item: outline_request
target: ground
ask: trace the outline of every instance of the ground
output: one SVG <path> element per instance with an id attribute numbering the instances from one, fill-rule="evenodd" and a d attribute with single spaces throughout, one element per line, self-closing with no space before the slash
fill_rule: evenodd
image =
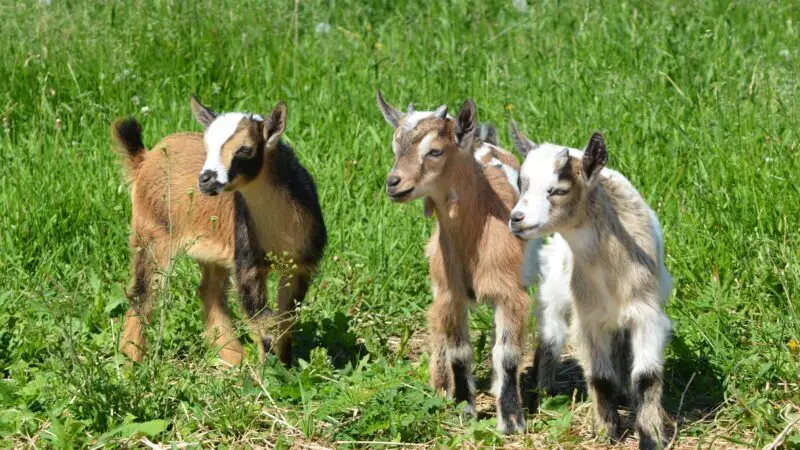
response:
<path id="1" fill-rule="evenodd" d="M 253 0 L 180 2 L 176 0 L 120 1 L 54 0 L 0 3 L 3 56 L 0 65 L 0 447 L 172 447 L 210 446 L 282 448 L 373 447 L 480 447 L 598 448 L 576 366 L 567 364 L 562 395 L 545 401 L 527 416 L 528 434 L 508 439 L 496 434 L 492 399 L 481 393 L 479 421 L 461 422 L 457 406 L 435 395 L 426 383 L 425 312 L 432 299 L 422 247 L 433 226 L 419 204 L 393 205 L 381 189 L 392 162 L 391 131 L 374 104 L 374 91 L 379 87 L 391 103 L 425 109 L 446 103 L 454 110 L 468 97 L 477 103 L 479 120 L 495 123 L 503 146 L 512 144 L 505 130 L 513 117 L 533 140 L 581 147 L 595 129 L 604 132 L 610 150 L 609 166 L 627 175 L 659 216 L 666 235 L 666 263 L 675 280 L 667 311 L 675 328 L 666 356 L 664 410 L 679 425 L 675 448 L 765 448 L 800 415 L 800 244 L 800 100 L 800 7 L 797 2 L 658 1 L 610 2 L 499 1 L 400 2 L 387 0 L 267 2 Z M 148 332 L 152 345 L 143 365 L 132 365 L 116 351 L 129 274 L 130 193 L 111 148 L 109 125 L 116 118 L 133 114 L 143 125 L 145 144 L 152 145 L 170 132 L 199 130 L 188 107 L 192 92 L 213 109 L 267 112 L 281 99 L 289 105 L 286 138 L 317 182 L 331 240 L 320 271 L 301 310 L 295 367 L 287 371 L 271 357 L 261 365 L 234 296 L 230 299 L 249 355 L 241 367 L 224 368 L 206 344 L 196 289 L 200 273 L 192 262 L 178 255 Z M 490 308 L 478 306 L 470 315 L 480 389 L 489 386 Z M 799 431 L 788 429 L 784 447 L 800 448 Z M 620 447 L 635 447 L 632 437 Z"/>

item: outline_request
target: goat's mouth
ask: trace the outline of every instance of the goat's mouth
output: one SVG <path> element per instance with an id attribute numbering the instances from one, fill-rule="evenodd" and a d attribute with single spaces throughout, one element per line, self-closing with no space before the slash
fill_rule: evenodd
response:
<path id="1" fill-rule="evenodd" d="M 200 184 L 199 187 L 201 193 L 207 196 L 215 196 L 225 191 L 227 186 L 217 182 L 210 185 L 206 184 Z"/>
<path id="2" fill-rule="evenodd" d="M 512 226 L 511 231 L 513 235 L 519 238 L 526 239 L 531 239 L 535 238 L 538 232 L 541 228 L 541 225 L 537 224 L 537 225 L 516 228 Z"/>
<path id="3" fill-rule="evenodd" d="M 387 194 L 391 200 L 397 202 L 401 201 L 408 200 L 414 188 L 413 187 L 402 191 L 388 192 L 387 190 Z"/>

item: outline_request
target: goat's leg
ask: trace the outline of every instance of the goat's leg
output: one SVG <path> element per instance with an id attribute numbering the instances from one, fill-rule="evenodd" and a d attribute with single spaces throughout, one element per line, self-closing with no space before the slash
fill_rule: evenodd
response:
<path id="1" fill-rule="evenodd" d="M 234 366 L 240 364 L 243 354 L 243 349 L 236 336 L 235 329 L 229 314 L 227 302 L 227 291 L 229 287 L 229 270 L 218 265 L 201 263 L 202 273 L 201 284 L 199 288 L 199 294 L 203 301 L 205 313 L 206 331 L 208 339 L 220 358 L 227 364 Z"/>
<path id="2" fill-rule="evenodd" d="M 135 235 L 131 240 L 133 257 L 131 282 L 126 294 L 131 306 L 125 316 L 124 323 L 119 345 L 121 351 L 133 361 L 141 363 L 146 349 L 146 341 L 143 327 L 150 321 L 155 302 L 155 298 L 163 282 L 163 273 L 169 264 L 169 253 L 165 245 L 161 245 L 152 241 L 143 244 Z"/>
<path id="3" fill-rule="evenodd" d="M 540 395 L 555 395 L 558 391 L 556 381 L 556 375 L 560 362 L 563 349 L 568 331 L 568 317 L 571 306 L 571 298 L 563 296 L 547 296 L 545 291 L 540 296 L 540 307 L 538 312 L 537 329 L 537 345 L 534 357 L 534 367 L 536 368 L 537 386 Z"/>
<path id="4" fill-rule="evenodd" d="M 310 283 L 310 276 L 302 274 L 289 277 L 285 276 L 281 276 L 278 292 L 278 303 L 279 313 L 276 318 L 278 334 L 276 338 L 275 346 L 275 350 L 279 358 L 287 367 L 291 366 L 292 358 L 292 328 L 294 325 L 296 317 L 296 305 L 299 305 L 305 297 Z"/>
<path id="5" fill-rule="evenodd" d="M 599 429 L 598 434 L 608 436 L 613 442 L 620 439 L 619 417 L 615 395 L 619 385 L 619 379 L 614 369 L 611 357 L 612 342 L 610 333 L 603 331 L 597 331 L 578 326 L 578 350 L 584 369 L 591 401 L 593 405 L 595 421 Z"/>
<path id="6" fill-rule="evenodd" d="M 631 372 L 632 386 L 632 392 L 637 410 L 636 426 L 639 437 L 639 449 L 657 449 L 665 446 L 661 400 L 663 381 L 663 349 L 668 337 L 671 327 L 669 320 L 661 311 L 649 318 L 640 318 L 631 328 L 631 345 L 633 356 L 633 367 Z"/>
<path id="7" fill-rule="evenodd" d="M 469 340 L 468 319 L 468 299 L 465 294 L 457 293 L 450 290 L 442 290 L 436 297 L 432 306 L 429 311 L 429 326 L 431 333 L 431 348 L 432 354 L 430 366 L 431 382 L 435 389 L 445 391 L 456 403 L 467 402 L 465 414 L 470 416 L 475 414 L 475 385 L 471 370 L 473 351 Z"/>
<path id="8" fill-rule="evenodd" d="M 269 269 L 264 265 L 254 265 L 249 267 L 237 264 L 236 271 L 236 283 L 241 303 L 250 320 L 251 333 L 253 340 L 258 344 L 259 358 L 262 362 L 272 345 L 272 334 L 273 324 L 271 319 L 273 315 L 267 304 L 267 280 Z"/>
<path id="9" fill-rule="evenodd" d="M 495 306 L 495 340 L 492 354 L 494 378 L 493 385 L 493 390 L 496 396 L 497 416 L 498 429 L 507 435 L 525 431 L 525 421 L 520 390 L 519 371 L 521 357 L 525 336 L 525 325 L 528 312 L 528 296 L 520 292 L 518 298 L 507 299 L 503 302 L 498 302 Z"/>

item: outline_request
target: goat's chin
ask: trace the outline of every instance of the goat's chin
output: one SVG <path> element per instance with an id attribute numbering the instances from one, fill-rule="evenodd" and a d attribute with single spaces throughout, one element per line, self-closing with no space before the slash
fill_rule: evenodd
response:
<path id="1" fill-rule="evenodd" d="M 546 230 L 539 226 L 532 227 L 521 227 L 517 229 L 511 229 L 512 234 L 516 237 L 523 240 L 534 240 L 542 237 L 547 234 Z"/>
<path id="2" fill-rule="evenodd" d="M 390 200 L 396 203 L 406 203 L 419 197 L 416 193 L 415 188 L 412 188 L 404 190 L 391 194 L 387 193 Z"/>

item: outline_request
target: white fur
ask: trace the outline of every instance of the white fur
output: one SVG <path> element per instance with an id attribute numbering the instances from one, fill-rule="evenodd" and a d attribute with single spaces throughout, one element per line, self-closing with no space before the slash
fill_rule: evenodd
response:
<path id="1" fill-rule="evenodd" d="M 488 164 L 489 165 L 503 170 L 511 186 L 519 193 L 518 186 L 518 181 L 519 173 L 516 169 L 505 164 L 497 158 L 492 157 Z M 474 158 L 480 163 L 489 154 L 493 152 L 501 153 L 510 155 L 510 153 L 501 148 L 488 143 L 482 143 L 480 147 L 473 152 Z"/>
<path id="2" fill-rule="evenodd" d="M 568 334 L 573 337 L 587 377 L 617 378 L 612 363 L 611 332 L 623 329 L 630 330 L 633 360 L 631 378 L 661 371 L 663 366 L 663 350 L 671 330 L 671 324 L 663 309 L 672 287 L 671 278 L 664 263 L 664 236 L 655 213 L 647 207 L 649 232 L 656 249 L 658 288 L 655 292 L 642 292 L 640 281 L 629 281 L 617 274 L 609 274 L 605 267 L 586 263 L 586 257 L 604 249 L 590 227 L 564 230 L 553 235 L 549 242 L 536 254 L 526 252 L 526 265 L 541 264 L 542 281 L 539 290 L 539 311 L 538 330 L 540 343 L 549 346 L 556 355 L 560 354 Z M 521 228 L 547 224 L 550 217 L 550 203 L 546 190 L 559 185 L 555 170 L 558 158 L 563 156 L 565 147 L 552 144 L 541 144 L 538 148 L 529 152 L 521 170 L 523 193 L 513 211 L 525 214 Z M 616 185 L 615 194 L 630 202 L 644 204 L 640 194 L 622 174 L 604 167 L 598 176 Z M 590 285 L 590 289 L 584 289 L 585 297 L 577 298 L 572 288 L 575 277 L 581 277 L 581 283 Z M 584 152 L 574 149 L 566 149 L 570 157 L 582 158 Z M 529 239 L 539 238 L 540 233 L 534 231 L 522 236 Z M 574 316 L 571 330 L 567 325 Z M 629 295 L 634 291 L 639 294 L 635 297 Z"/>
<path id="3" fill-rule="evenodd" d="M 218 182 L 223 185 L 228 182 L 228 174 L 222 162 L 221 153 L 222 147 L 235 132 L 238 125 L 246 116 L 244 113 L 233 112 L 222 114 L 216 117 L 205 131 L 204 137 L 207 153 L 206 162 L 201 170 L 201 174 L 207 170 L 215 172 Z"/>
<path id="4" fill-rule="evenodd" d="M 429 117 L 431 117 L 439 113 L 441 108 L 434 111 L 413 111 L 405 116 L 402 126 L 408 131 L 412 130 L 423 120 Z M 454 118 L 447 113 L 446 118 L 448 119 L 452 119 Z"/>
<path id="5" fill-rule="evenodd" d="M 420 164 L 422 164 L 427 154 L 430 150 L 431 144 L 436 137 L 437 133 L 435 132 L 431 132 L 424 137 L 420 142 L 418 146 L 418 156 Z"/>
<path id="6" fill-rule="evenodd" d="M 223 185 L 228 182 L 228 174 L 222 162 L 221 155 L 222 147 L 235 132 L 238 125 L 244 118 L 251 117 L 256 120 L 260 121 L 264 120 L 262 115 L 237 112 L 231 112 L 218 115 L 212 122 L 203 134 L 207 152 L 207 157 L 203 167 L 200 173 L 210 170 L 216 173 L 218 182 Z"/>

